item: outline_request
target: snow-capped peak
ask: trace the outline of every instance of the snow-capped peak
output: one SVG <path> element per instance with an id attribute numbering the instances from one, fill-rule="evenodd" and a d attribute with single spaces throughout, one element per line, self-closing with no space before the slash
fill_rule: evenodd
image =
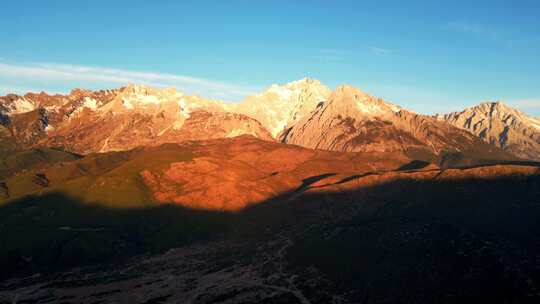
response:
<path id="1" fill-rule="evenodd" d="M 185 95 L 174 88 L 159 89 L 143 85 L 138 85 L 130 84 L 122 89 L 117 97 L 120 101 L 120 104 L 127 109 L 145 108 L 155 106 L 159 106 L 163 104 L 174 103 L 178 103 L 179 99 Z"/>
<path id="2" fill-rule="evenodd" d="M 258 96 L 262 96 L 269 93 L 275 94 L 281 98 L 286 99 L 291 98 L 293 94 L 298 94 L 303 91 L 309 91 L 309 93 L 316 93 L 320 95 L 328 96 L 331 91 L 318 80 L 306 77 L 302 79 L 294 81 L 289 82 L 284 84 L 273 84 L 269 86 L 266 90 L 256 95 Z"/>
<path id="3" fill-rule="evenodd" d="M 88 108 L 92 110 L 96 110 L 98 106 L 98 102 L 93 98 L 87 97 L 84 98 L 84 102 L 82 106 Z"/>
<path id="4" fill-rule="evenodd" d="M 341 111 L 348 112 L 348 109 L 358 111 L 365 116 L 381 116 L 397 112 L 398 112 L 402 109 L 398 106 L 390 103 L 388 103 L 381 99 L 370 95 L 355 87 L 348 85 L 339 85 L 329 99 L 334 103 L 334 107 L 343 108 Z"/>
<path id="5" fill-rule="evenodd" d="M 280 85 L 274 84 L 261 93 L 248 97 L 241 103 L 236 106 L 236 111 L 254 118 L 260 121 L 271 133 L 274 137 L 285 128 L 299 120 L 302 117 L 316 108 L 317 104 L 326 100 L 330 94 L 330 89 L 325 86 L 318 81 L 310 78 L 306 78 Z"/>
<path id="6" fill-rule="evenodd" d="M 286 86 L 281 86 L 276 84 L 272 84 L 266 91 L 266 93 L 272 93 L 277 95 L 279 99 L 284 100 L 289 99 L 293 93 L 297 92 L 296 91 Z"/>
<path id="7" fill-rule="evenodd" d="M 322 85 L 320 81 L 319 80 L 307 77 L 304 78 L 299 80 L 298 80 L 290 82 L 284 85 L 285 87 L 294 88 L 304 88 L 308 86 L 320 86 Z"/>

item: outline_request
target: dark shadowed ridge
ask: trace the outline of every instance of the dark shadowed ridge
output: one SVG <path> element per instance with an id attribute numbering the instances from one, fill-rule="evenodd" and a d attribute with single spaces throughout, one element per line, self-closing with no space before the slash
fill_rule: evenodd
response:
<path id="1" fill-rule="evenodd" d="M 60 194 L 51 194 L 40 197 L 28 197 L 0 208 L 0 230 L 4 245 L 0 253 L 3 279 L 39 272 L 46 276 L 18 282 L 23 285 L 35 280 L 54 280 L 54 272 L 84 265 L 111 267 L 133 260 L 135 255 L 160 252 L 170 248 L 223 240 L 236 240 L 249 251 L 251 245 L 283 234 L 295 241 L 286 254 L 287 271 L 300 276 L 300 289 L 313 301 L 324 302 L 330 299 L 325 292 L 346 294 L 351 302 L 367 301 L 373 303 L 391 302 L 405 299 L 409 302 L 455 302 L 478 299 L 500 302 L 521 302 L 539 297 L 535 293 L 540 283 L 540 270 L 535 260 L 540 252 L 538 219 L 540 215 L 540 175 L 450 180 L 420 180 L 400 179 L 366 188 L 338 192 L 298 193 L 308 187 L 312 181 L 323 181 L 328 175 L 313 176 L 302 188 L 247 208 L 237 213 L 202 211 L 170 205 L 139 209 L 112 209 L 81 203 Z M 311 270 L 314 266 L 325 281 L 316 290 L 306 284 L 314 274 Z M 1 285 L 0 293 L 19 286 Z"/>

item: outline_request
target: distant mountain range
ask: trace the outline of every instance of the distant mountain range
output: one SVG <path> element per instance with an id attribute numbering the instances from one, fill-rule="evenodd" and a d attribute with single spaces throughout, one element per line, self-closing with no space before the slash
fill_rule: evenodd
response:
<path id="1" fill-rule="evenodd" d="M 501 148 L 519 158 L 540 160 L 540 120 L 529 116 L 500 102 L 486 102 L 473 107 L 468 108 L 460 112 L 456 112 L 436 115 L 437 119 L 447 122 L 459 128 L 469 131 L 487 142 Z"/>
<path id="2" fill-rule="evenodd" d="M 340 86 L 334 91 L 326 102 L 321 103 L 316 109 L 280 134 L 279 139 L 285 143 L 295 144 L 310 148 L 339 151 L 360 152 L 401 152 L 412 158 L 432 162 L 447 162 L 449 158 L 488 159 L 505 159 L 509 157 L 502 151 L 481 141 L 474 135 L 428 116 L 417 114 L 369 95 L 355 88 L 348 86 Z"/>
<path id="3" fill-rule="evenodd" d="M 249 96 L 242 102 L 235 104 L 186 95 L 171 88 L 160 89 L 139 85 L 131 85 L 117 89 L 103 91 L 73 90 L 69 95 L 54 95 L 29 93 L 23 96 L 11 95 L 0 97 L 0 151 L 12 151 L 41 146 L 54 147 L 80 154 L 127 150 L 140 146 L 153 146 L 165 143 L 239 136 L 246 134 L 266 140 L 298 145 L 309 148 L 340 151 L 385 152 L 401 152 L 412 157 L 432 162 L 458 158 L 491 159 L 509 159 L 514 158 L 540 160 L 540 121 L 500 103 L 487 103 L 459 112 L 429 116 L 415 113 L 349 86 L 340 86 L 334 92 L 317 80 L 307 78 L 282 85 L 273 85 L 261 93 Z"/>

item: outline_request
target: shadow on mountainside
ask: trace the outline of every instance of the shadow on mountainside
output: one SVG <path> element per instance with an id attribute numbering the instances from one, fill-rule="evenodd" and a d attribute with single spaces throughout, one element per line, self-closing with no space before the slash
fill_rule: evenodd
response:
<path id="1" fill-rule="evenodd" d="M 175 205 L 165 205 L 136 209 L 111 209 L 82 203 L 60 194 L 50 194 L 38 197 L 29 197 L 0 207 L 0 233 L 3 245 L 0 250 L 1 279 L 40 272 L 44 274 L 85 265 L 105 265 L 128 260 L 139 254 L 157 252 L 201 242 L 232 240 L 244 243 L 248 249 L 251 243 L 264 241 L 277 235 L 291 239 L 293 244 L 285 255 L 287 271 L 299 276 L 297 285 L 307 297 L 322 302 L 331 302 L 333 294 L 344 294 L 350 302 L 380 303 L 385 302 L 457 302 L 477 300 L 497 302 L 526 302 L 539 299 L 540 280 L 540 175 L 526 176 L 519 175 L 496 178 L 473 178 L 449 180 L 426 180 L 398 179 L 374 186 L 339 192 L 306 192 L 300 195 L 293 191 L 234 213 L 192 210 Z M 327 177 L 320 175 L 307 180 L 306 187 Z"/>
<path id="2" fill-rule="evenodd" d="M 430 162 L 419 160 L 412 160 L 412 161 L 398 168 L 397 171 L 420 170 L 418 169 L 420 169 L 424 168 L 430 165 Z"/>
<path id="3" fill-rule="evenodd" d="M 301 193 L 309 189 L 312 185 L 329 177 L 335 176 L 337 174 L 335 173 L 325 173 L 327 174 L 323 174 L 306 178 L 302 180 L 302 184 L 293 192 L 297 193 Z"/>
<path id="4" fill-rule="evenodd" d="M 4 277 L 12 273 L 46 272 L 59 270 L 77 266 L 110 261 L 115 262 L 141 253 L 165 250 L 174 246 L 180 246 L 198 241 L 221 238 L 226 236 L 232 215 L 227 213 L 194 210 L 170 204 L 148 208 L 126 209 L 113 209 L 97 205 L 83 203 L 60 193 L 54 193 L 41 196 L 31 196 L 0 207 L 0 231 L 5 245 L 0 250 L 0 259 L 3 271 L 0 275 Z"/>

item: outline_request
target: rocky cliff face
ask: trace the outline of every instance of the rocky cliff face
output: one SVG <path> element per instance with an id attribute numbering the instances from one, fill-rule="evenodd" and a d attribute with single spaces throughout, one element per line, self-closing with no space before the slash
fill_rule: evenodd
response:
<path id="1" fill-rule="evenodd" d="M 11 116 L 5 115 L 0 120 L 0 151 L 6 152 L 23 149 L 32 146 L 41 140 L 47 138 L 46 128 L 48 127 L 49 119 L 46 109 L 40 107 L 38 109 L 23 113 L 15 114 Z"/>
<path id="2" fill-rule="evenodd" d="M 372 96 L 350 86 L 339 86 L 329 98 L 328 102 L 322 103 L 310 114 L 304 117 L 291 127 L 280 134 L 279 139 L 283 142 L 311 148 L 339 151 L 384 152 L 403 152 L 424 159 L 439 157 L 443 152 L 458 153 L 473 150 L 477 153 L 497 153 L 497 149 L 483 143 L 471 134 L 428 116 L 416 114 Z"/>
<path id="3" fill-rule="evenodd" d="M 128 114 L 120 115 L 108 114 L 100 116 L 87 113 L 86 123 L 81 125 L 75 120 L 62 126 L 62 127 L 50 132 L 48 142 L 50 146 L 62 147 L 66 150 L 84 154 L 95 152 L 120 151 L 127 150 L 140 146 L 152 146 L 167 143 L 174 143 L 189 140 L 198 140 L 231 137 L 247 134 L 267 140 L 272 140 L 271 135 L 255 120 L 240 114 L 217 112 L 195 111 L 182 120 L 170 120 L 162 111 L 155 115 L 145 114 Z"/>
<path id="4" fill-rule="evenodd" d="M 445 121 L 459 128 L 467 130 L 489 143 L 501 148 L 518 157 L 528 159 L 540 160 L 540 120 L 530 117 L 523 113 L 500 102 L 490 102 L 466 109 L 460 112 L 455 112 L 447 114 L 439 114 L 435 116 L 438 120 Z"/>

